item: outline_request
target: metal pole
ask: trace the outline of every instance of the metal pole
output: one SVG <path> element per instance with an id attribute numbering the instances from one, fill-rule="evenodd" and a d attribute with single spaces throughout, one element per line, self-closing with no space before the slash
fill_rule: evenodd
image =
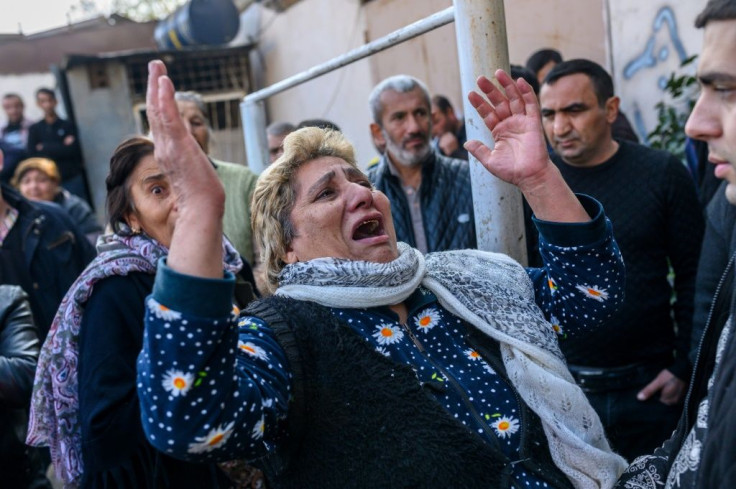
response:
<path id="1" fill-rule="evenodd" d="M 387 35 L 319 65 L 313 67 L 270 86 L 245 96 L 244 101 L 246 102 L 265 99 L 293 87 L 332 71 L 411 39 L 452 22 L 454 18 L 454 10 L 452 6 L 448 8 L 395 31 Z"/>
<path id="2" fill-rule="evenodd" d="M 262 101 L 254 101 L 240 103 L 241 113 L 241 119 L 244 123 L 244 129 L 246 156 L 249 168 L 256 173 L 261 173 L 269 163 L 269 153 L 266 132 L 266 118 L 265 103 Z"/>
<path id="3" fill-rule="evenodd" d="M 247 95 L 241 104 L 241 111 L 248 164 L 249 168 L 259 174 L 269 162 L 267 142 L 265 133 L 266 123 L 266 117 L 263 102 L 267 98 L 322 75 L 340 68 L 423 34 L 452 22 L 454 18 L 454 10 L 452 6 L 448 8 L 395 31 L 387 35 L 326 62 L 290 77 L 270 86 Z"/>
<path id="4" fill-rule="evenodd" d="M 480 75 L 491 77 L 497 68 L 509 71 L 509 60 L 503 0 L 454 0 L 456 35 L 463 94 L 477 89 L 476 80 Z M 471 175 L 478 249 L 505 253 L 524 264 L 527 262 L 523 216 L 522 197 L 517 188 L 494 177 L 476 160 L 471 156 Z M 464 108 L 466 128 L 468 139 L 476 139 L 493 148 L 493 139 L 483 122 L 466 98 Z"/>

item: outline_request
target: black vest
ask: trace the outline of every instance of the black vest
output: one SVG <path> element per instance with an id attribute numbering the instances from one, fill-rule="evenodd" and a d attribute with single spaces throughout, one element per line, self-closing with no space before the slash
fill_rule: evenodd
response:
<path id="1" fill-rule="evenodd" d="M 253 463 L 263 469 L 271 488 L 341 488 L 407 488 L 450 487 L 488 489 L 513 487 L 512 470 L 517 463 L 553 487 L 568 488 L 572 485 L 551 459 L 546 438 L 538 417 L 521 402 L 522 442 L 520 461 L 511 461 L 499 447 L 488 443 L 452 417 L 428 391 L 432 386 L 420 384 L 411 367 L 394 362 L 379 353 L 354 331 L 335 317 L 328 308 L 309 302 L 271 297 L 251 305 L 245 314 L 261 318 L 273 329 L 288 358 L 293 377 L 293 395 L 279 451 Z M 467 341 L 505 377 L 497 343 L 471 328 Z"/>

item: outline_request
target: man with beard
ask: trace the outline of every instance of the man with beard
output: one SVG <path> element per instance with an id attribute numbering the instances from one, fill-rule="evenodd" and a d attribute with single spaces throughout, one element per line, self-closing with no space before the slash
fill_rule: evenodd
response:
<path id="1" fill-rule="evenodd" d="M 436 153 L 430 145 L 431 129 L 431 106 L 429 94 L 424 84 L 417 79 L 406 75 L 397 75 L 384 80 L 375 87 L 369 98 L 373 121 L 370 126 L 374 141 L 385 143 L 386 150 L 379 163 L 368 171 L 368 176 L 376 188 L 387 195 L 391 203 L 392 214 L 398 239 L 418 249 L 424 253 L 456 249 L 477 248 L 469 168 L 466 161 L 454 159 Z"/>

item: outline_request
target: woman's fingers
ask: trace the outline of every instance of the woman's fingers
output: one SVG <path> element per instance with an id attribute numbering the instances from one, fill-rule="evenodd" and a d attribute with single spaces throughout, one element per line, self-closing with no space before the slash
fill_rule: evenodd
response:
<path id="1" fill-rule="evenodd" d="M 493 108 L 481 95 L 476 92 L 470 92 L 468 95 L 468 99 L 491 132 L 498 123 L 499 119 Z"/>
<path id="2" fill-rule="evenodd" d="M 480 77 L 477 82 L 479 88 L 483 91 L 490 102 L 498 117 L 501 121 L 511 115 L 511 110 L 509 106 L 508 99 L 502 91 L 488 79 L 485 77 Z"/>
<path id="3" fill-rule="evenodd" d="M 146 96 L 146 111 L 149 124 L 152 133 L 160 132 L 159 97 L 159 78 L 166 73 L 165 65 L 160 60 L 155 60 L 148 63 L 148 76 Z"/>

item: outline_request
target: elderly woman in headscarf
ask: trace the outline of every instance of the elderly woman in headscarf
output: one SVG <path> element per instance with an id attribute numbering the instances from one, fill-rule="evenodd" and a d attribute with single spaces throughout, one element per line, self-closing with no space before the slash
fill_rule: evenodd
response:
<path id="1" fill-rule="evenodd" d="M 494 151 L 473 140 L 466 147 L 491 173 L 520 187 L 537 216 L 546 268 L 528 271 L 506 256 L 472 250 L 435 253 L 426 256 L 396 240 L 388 201 L 356 166 L 352 148 L 339 133 L 308 127 L 286 137 L 283 156 L 261 175 L 254 195 L 253 225 L 262 245 L 269 283 L 276 293 L 235 317 L 224 299 L 234 280 L 222 270 L 220 249 L 213 236 L 219 232 L 223 198 L 210 165 L 185 132 L 173 106 L 173 87 L 161 62 L 149 65 L 148 109 L 159 157 L 177 190 L 179 214 L 167 260 L 161 262 L 146 314 L 146 340 L 137 366 L 143 426 L 151 443 L 167 454 L 187 460 L 249 459 L 264 469 L 270 488 L 409 488 L 445 485 L 467 488 L 547 487 L 610 488 L 626 465 L 623 459 L 611 452 L 599 420 L 568 371 L 559 348 L 555 324 L 565 324 L 565 334 L 583 334 L 614 312 L 622 299 L 623 265 L 601 206 L 591 198 L 573 195 L 546 154 L 535 96 L 525 81 L 514 82 L 503 70 L 495 73 L 503 91 L 482 77 L 477 84 L 489 100 L 474 92 L 469 98 L 495 137 Z"/>
<path id="2" fill-rule="evenodd" d="M 143 343 L 145 299 L 152 291 L 158 259 L 167 255 L 177 217 L 177 199 L 167 178 L 154 159 L 154 146 L 150 140 L 139 137 L 129 139 L 118 146 L 110 160 L 110 172 L 106 180 L 108 223 L 113 232 L 98 239 L 98 254 L 72 285 L 62 301 L 41 351 L 33 391 L 28 439 L 28 444 L 49 447 L 56 474 L 66 488 L 112 488 L 116 489 L 230 487 L 228 479 L 216 465 L 183 462 L 161 453 L 148 443 L 143 433 L 136 391 L 136 359 Z M 220 266 L 236 274 L 243 265 L 237 252 L 221 233 L 218 237 Z"/>

